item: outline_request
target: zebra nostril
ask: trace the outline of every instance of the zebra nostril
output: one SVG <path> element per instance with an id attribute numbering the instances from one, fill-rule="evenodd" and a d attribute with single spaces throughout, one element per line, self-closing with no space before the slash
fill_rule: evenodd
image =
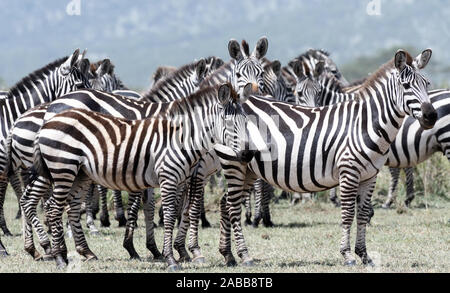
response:
<path id="1" fill-rule="evenodd" d="M 421 110 L 423 114 L 423 123 L 426 128 L 432 128 L 436 122 L 438 118 L 437 112 L 436 111 L 432 105 L 431 103 L 423 103 L 421 107 Z"/>

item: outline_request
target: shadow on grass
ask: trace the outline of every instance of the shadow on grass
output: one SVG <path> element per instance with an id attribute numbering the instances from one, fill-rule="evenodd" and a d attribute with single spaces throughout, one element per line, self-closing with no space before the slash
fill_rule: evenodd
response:
<path id="1" fill-rule="evenodd" d="M 337 265 L 340 263 L 336 260 L 332 260 L 314 261 L 307 261 L 299 260 L 301 261 L 297 261 L 286 263 L 282 263 L 278 265 L 282 268 L 291 267 L 296 267 L 307 266 L 316 265 L 332 267 Z"/>
<path id="2" fill-rule="evenodd" d="M 278 224 L 274 224 L 273 228 L 306 228 L 324 225 L 336 225 L 336 223 L 324 222 L 295 222 L 291 223 L 286 223 Z"/>

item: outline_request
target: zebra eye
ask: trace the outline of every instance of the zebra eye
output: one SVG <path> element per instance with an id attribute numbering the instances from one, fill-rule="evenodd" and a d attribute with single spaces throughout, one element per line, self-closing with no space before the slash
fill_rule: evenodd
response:
<path id="1" fill-rule="evenodd" d="M 410 84 L 408 83 L 404 83 L 403 86 L 407 91 L 410 87 Z"/>
<path id="2" fill-rule="evenodd" d="M 241 76 L 241 75 L 238 71 L 236 74 L 237 79 L 238 78 L 242 77 Z"/>

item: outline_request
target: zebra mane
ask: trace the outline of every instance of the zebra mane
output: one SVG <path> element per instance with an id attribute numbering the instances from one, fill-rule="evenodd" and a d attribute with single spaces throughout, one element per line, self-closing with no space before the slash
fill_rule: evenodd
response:
<path id="1" fill-rule="evenodd" d="M 386 76 L 387 72 L 394 68 L 394 58 L 393 58 L 381 66 L 361 84 L 361 88 L 365 89 L 374 85 L 375 81 L 382 77 Z M 413 60 L 414 60 L 412 56 L 407 52 L 405 52 L 406 54 L 406 61 L 407 65 L 412 66 Z"/>
<path id="2" fill-rule="evenodd" d="M 210 81 L 213 80 L 218 76 L 227 75 L 228 71 L 230 71 L 233 65 L 231 64 L 236 61 L 232 60 L 229 62 L 225 63 L 220 67 L 217 69 L 212 73 L 205 77 L 201 83 L 200 84 L 200 88 L 204 87 L 212 83 L 214 84 L 215 83 Z"/>
<path id="3" fill-rule="evenodd" d="M 70 56 L 67 56 L 56 60 L 48 64 L 41 68 L 34 71 L 23 78 L 13 86 L 10 89 L 5 99 L 13 98 L 13 97 L 18 95 L 20 92 L 26 88 L 33 88 L 32 84 L 35 81 L 45 77 L 48 73 L 54 70 L 63 64 Z"/>
<path id="4" fill-rule="evenodd" d="M 328 51 L 321 49 L 309 49 L 309 50 L 303 53 L 296 58 L 298 59 L 309 58 L 309 56 L 311 56 L 316 59 L 320 59 L 318 60 L 324 59 L 322 58 L 324 57 L 319 54 L 320 53 L 328 57 L 330 56 L 330 53 Z"/>
<path id="5" fill-rule="evenodd" d="M 162 87 L 166 86 L 168 81 L 172 79 L 185 79 L 185 76 L 188 71 L 193 71 L 197 62 L 198 61 L 195 61 L 188 64 L 184 65 L 176 70 L 161 78 L 160 78 L 150 90 L 143 94 L 143 98 L 148 100 L 152 100 L 151 96 L 158 92 Z"/>
<path id="6" fill-rule="evenodd" d="M 211 86 L 202 88 L 190 95 L 184 98 L 176 100 L 172 102 L 171 101 L 172 107 L 165 113 L 161 115 L 168 119 L 172 119 L 180 114 L 183 115 L 187 112 L 187 109 L 192 108 L 192 105 L 205 105 L 205 100 L 209 100 L 213 97 L 217 100 L 218 91 L 221 85 Z M 231 91 L 231 95 L 233 103 L 235 103 L 239 100 L 239 96 L 237 92 L 233 89 L 232 85 L 228 81 L 228 85 Z"/>

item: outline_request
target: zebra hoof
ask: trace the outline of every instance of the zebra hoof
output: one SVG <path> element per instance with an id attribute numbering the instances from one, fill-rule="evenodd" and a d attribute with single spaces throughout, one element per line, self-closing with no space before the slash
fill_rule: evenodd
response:
<path id="1" fill-rule="evenodd" d="M 100 234 L 98 230 L 90 230 L 89 233 L 91 236 L 99 236 Z"/>
<path id="2" fill-rule="evenodd" d="M 178 264 L 171 264 L 173 265 L 169 265 L 168 270 L 170 272 L 176 272 L 181 270 L 181 266 Z"/>
<path id="3" fill-rule="evenodd" d="M 367 267 L 373 267 L 371 268 L 375 267 L 375 263 L 370 259 L 368 260 L 363 264 Z"/>
<path id="4" fill-rule="evenodd" d="M 131 255 L 130 258 L 130 260 L 134 260 L 141 261 L 141 259 L 139 255 L 137 254 L 133 255 Z"/>
<path id="5" fill-rule="evenodd" d="M 88 255 L 90 256 L 86 256 L 85 261 L 86 262 L 94 261 L 98 260 L 98 259 L 96 255 Z"/>
<path id="6" fill-rule="evenodd" d="M 231 259 L 231 260 L 226 261 L 226 266 L 229 267 L 233 267 L 237 266 L 237 261 L 236 263 L 235 259 Z"/>
<path id="7" fill-rule="evenodd" d="M 157 262 L 161 262 L 165 261 L 165 257 L 164 259 L 163 255 L 158 255 L 160 256 L 155 256 L 153 257 L 153 261 Z"/>
<path id="8" fill-rule="evenodd" d="M 125 227 L 127 222 L 126 218 L 123 216 L 124 217 L 120 217 L 118 220 L 118 227 Z"/>
<path id="9" fill-rule="evenodd" d="M 48 254 L 44 254 L 41 259 L 43 260 L 41 261 L 51 261 L 55 260 L 53 256 L 54 255 Z"/>
<path id="10" fill-rule="evenodd" d="M 254 262 L 251 258 L 250 260 L 247 260 L 242 263 L 243 266 L 246 267 L 251 267 L 255 266 Z"/>
<path id="11" fill-rule="evenodd" d="M 6 250 L 0 250 L 0 257 L 5 257 L 9 255 Z"/>
<path id="12" fill-rule="evenodd" d="M 348 260 L 344 262 L 344 266 L 351 267 L 355 266 L 356 264 L 356 260 Z"/>
<path id="13" fill-rule="evenodd" d="M 62 256 L 58 255 L 56 258 L 56 262 L 58 270 L 59 269 L 63 269 L 67 267 L 67 263 L 66 262 L 63 258 Z"/>
<path id="14" fill-rule="evenodd" d="M 203 264 L 207 261 L 205 261 L 205 257 L 203 256 L 199 256 L 195 257 L 192 261 L 192 263 L 199 264 Z"/>
<path id="15" fill-rule="evenodd" d="M 181 258 L 177 261 L 179 262 L 183 262 L 187 263 L 192 261 L 191 260 L 190 256 L 186 255 L 182 257 L 179 257 Z"/>
<path id="16" fill-rule="evenodd" d="M 16 214 L 15 218 L 16 220 L 21 219 L 21 215 L 20 211 Z"/>

